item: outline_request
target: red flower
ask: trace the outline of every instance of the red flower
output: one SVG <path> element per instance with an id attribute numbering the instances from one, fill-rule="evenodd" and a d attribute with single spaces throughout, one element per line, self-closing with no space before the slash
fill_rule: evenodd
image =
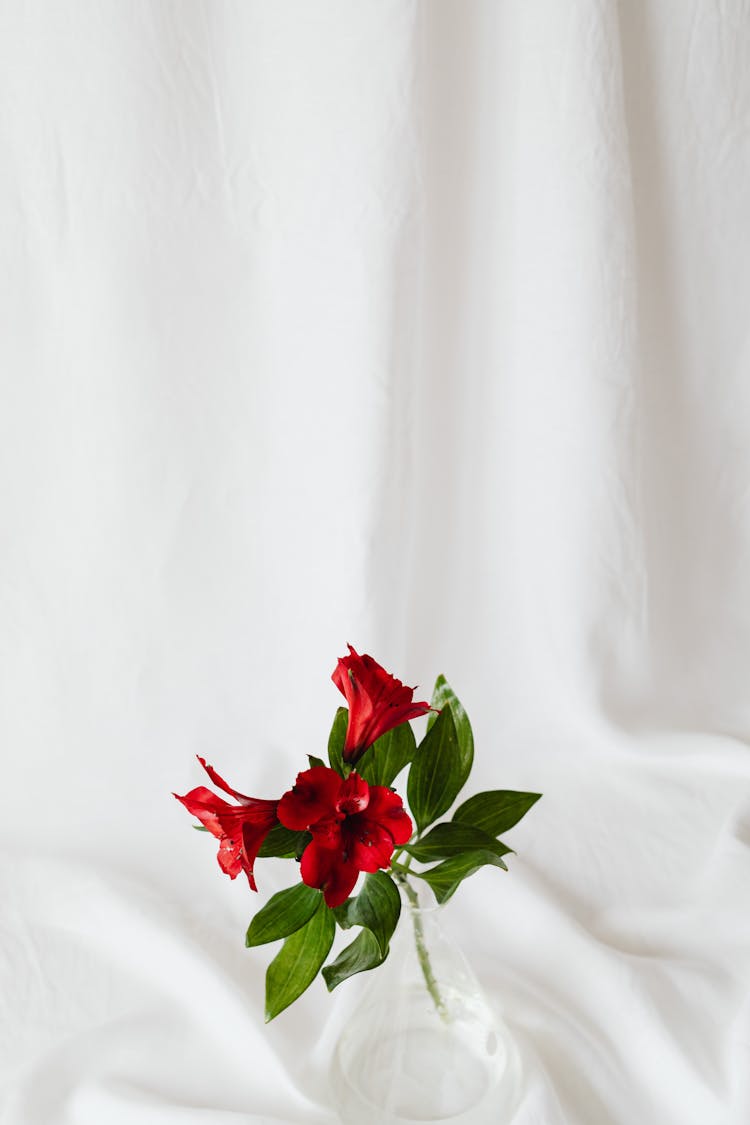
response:
<path id="1" fill-rule="evenodd" d="M 317 766 L 298 774 L 295 786 L 280 799 L 277 814 L 281 823 L 292 830 L 309 830 L 313 837 L 301 856 L 301 876 L 308 886 L 322 888 L 327 906 L 334 907 L 343 903 L 353 888 L 360 872 L 372 872 L 389 866 L 394 847 L 407 843 L 412 833 L 412 823 L 399 796 L 384 786 L 371 786 L 354 772 L 344 781 L 337 772 L 325 766 Z"/>
<path id="2" fill-rule="evenodd" d="M 197 758 L 215 785 L 238 801 L 237 805 L 230 804 L 205 787 L 195 788 L 184 796 L 173 794 L 220 842 L 217 858 L 221 869 L 233 879 L 244 869 L 252 890 L 257 890 L 253 872 L 253 865 L 263 841 L 272 827 L 278 823 L 277 813 L 278 801 L 256 799 L 242 795 L 230 787 L 202 757 Z"/>
<path id="3" fill-rule="evenodd" d="M 413 702 L 414 688 L 410 688 L 391 675 L 370 656 L 357 654 L 352 646 L 348 645 L 350 655 L 339 659 L 332 676 L 333 681 L 346 698 L 350 710 L 343 755 L 345 762 L 354 763 L 383 734 L 406 721 L 427 713 L 431 708 L 427 702 Z"/>

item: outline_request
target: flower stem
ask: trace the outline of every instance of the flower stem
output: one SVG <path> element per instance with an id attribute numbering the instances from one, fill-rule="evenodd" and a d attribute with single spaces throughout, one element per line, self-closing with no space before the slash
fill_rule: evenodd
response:
<path id="1" fill-rule="evenodd" d="M 401 879 L 401 876 L 406 874 L 409 870 L 408 865 L 397 863 L 393 858 L 391 861 L 391 870 L 395 873 L 397 878 Z"/>
<path id="2" fill-rule="evenodd" d="M 426 986 L 438 1013 L 444 1022 L 449 1022 L 449 1014 L 440 992 L 433 970 L 425 940 L 424 931 L 419 905 L 418 895 L 404 874 L 397 873 L 397 878 L 404 890 L 410 905 L 414 932 L 416 951 Z"/>

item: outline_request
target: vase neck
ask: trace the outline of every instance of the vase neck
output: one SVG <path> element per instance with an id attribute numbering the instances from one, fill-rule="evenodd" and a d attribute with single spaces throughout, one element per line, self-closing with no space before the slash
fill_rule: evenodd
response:
<path id="1" fill-rule="evenodd" d="M 438 914 L 441 908 L 429 887 L 420 879 L 412 876 L 398 879 L 397 883 L 402 903 L 402 909 L 411 913 L 419 913 L 423 918 Z"/>

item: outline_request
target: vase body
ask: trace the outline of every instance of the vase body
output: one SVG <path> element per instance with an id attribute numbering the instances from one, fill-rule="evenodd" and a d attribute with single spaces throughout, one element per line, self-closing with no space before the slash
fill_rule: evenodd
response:
<path id="1" fill-rule="evenodd" d="M 414 1125 L 418 1122 L 445 1122 L 454 1125 L 502 1125 L 511 1121 L 518 1098 L 519 1078 L 517 1055 L 506 1028 L 489 1005 L 463 954 L 443 931 L 440 908 L 416 906 L 405 899 L 402 914 L 386 963 L 371 972 L 360 1002 L 338 1040 L 331 1069 L 331 1084 L 338 1112 L 345 1125 Z"/>

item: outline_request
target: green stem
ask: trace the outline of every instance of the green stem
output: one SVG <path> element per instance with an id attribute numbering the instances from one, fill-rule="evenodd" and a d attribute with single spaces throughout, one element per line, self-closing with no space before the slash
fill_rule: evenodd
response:
<path id="1" fill-rule="evenodd" d="M 449 1014 L 442 997 L 432 967 L 424 935 L 424 931 L 417 893 L 404 875 L 400 873 L 405 868 L 401 868 L 396 877 L 404 890 L 410 906 L 413 924 L 416 950 L 418 958 L 427 989 L 438 1013 L 444 1022 L 449 1022 Z"/>
<path id="2" fill-rule="evenodd" d="M 402 864 L 395 862 L 392 858 L 391 863 L 391 870 L 396 874 L 397 878 L 408 873 L 409 869 L 408 865 Z"/>

